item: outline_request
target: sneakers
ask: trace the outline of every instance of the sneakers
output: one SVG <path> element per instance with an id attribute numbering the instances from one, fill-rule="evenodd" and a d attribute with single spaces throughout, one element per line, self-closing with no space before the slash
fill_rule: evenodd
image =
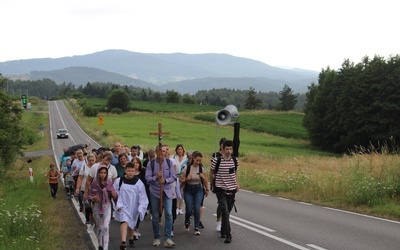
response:
<path id="1" fill-rule="evenodd" d="M 135 248 L 134 244 L 134 240 L 130 239 L 129 240 L 128 246 L 133 248 L 134 246 Z"/>
<path id="2" fill-rule="evenodd" d="M 231 243 L 232 239 L 231 235 L 227 235 L 227 237 L 225 239 L 224 243 Z"/>
<path id="3" fill-rule="evenodd" d="M 137 230 L 136 228 L 135 233 L 137 237 L 141 237 L 141 235 L 138 228 Z"/>
<path id="4" fill-rule="evenodd" d="M 153 242 L 153 246 L 156 246 L 157 247 L 161 245 L 161 240 L 159 239 L 155 239 Z"/>
<path id="5" fill-rule="evenodd" d="M 126 243 L 127 242 L 123 241 L 120 246 L 120 250 L 126 250 Z"/>
<path id="6" fill-rule="evenodd" d="M 201 234 L 199 230 L 199 229 L 196 228 L 195 231 L 194 235 L 196 236 L 200 236 Z"/>
<path id="7" fill-rule="evenodd" d="M 134 232 L 134 239 L 137 240 L 138 240 L 141 235 L 142 234 L 140 234 L 138 229 L 135 229 Z"/>
<path id="8" fill-rule="evenodd" d="M 189 228 L 190 224 L 189 223 L 185 223 L 185 231 L 188 232 L 189 232 Z"/>
<path id="9" fill-rule="evenodd" d="M 217 221 L 215 226 L 215 230 L 220 232 L 221 230 L 221 221 Z"/>
<path id="10" fill-rule="evenodd" d="M 91 225 L 89 225 L 87 231 L 89 234 L 94 233 L 93 226 Z"/>
<path id="11" fill-rule="evenodd" d="M 171 233 L 171 237 L 174 237 L 174 234 L 172 230 Z"/>
<path id="12" fill-rule="evenodd" d="M 167 239 L 164 244 L 164 247 L 170 248 L 168 247 L 174 247 L 175 245 L 175 244 L 171 239 Z"/>
<path id="13" fill-rule="evenodd" d="M 181 209 L 177 209 L 176 212 L 177 215 L 184 215 L 184 213 Z"/>

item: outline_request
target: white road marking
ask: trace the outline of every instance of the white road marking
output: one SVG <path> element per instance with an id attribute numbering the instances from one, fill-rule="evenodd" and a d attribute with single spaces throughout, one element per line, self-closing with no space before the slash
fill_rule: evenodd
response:
<path id="1" fill-rule="evenodd" d="M 271 229 L 260 225 L 246 220 L 232 215 L 230 215 L 230 218 L 235 218 L 233 219 L 238 220 L 250 225 L 254 226 L 269 232 L 276 232 L 276 230 Z"/>
<path id="2" fill-rule="evenodd" d="M 317 246 L 313 244 L 307 244 L 307 246 L 308 246 L 315 249 L 320 250 L 327 250 L 327 249 Z"/>
<path id="3" fill-rule="evenodd" d="M 279 197 L 277 197 L 278 199 L 288 201 L 290 199 Z"/>
<path id="4" fill-rule="evenodd" d="M 261 196 L 270 197 L 270 195 L 266 194 L 260 194 Z"/>
<path id="5" fill-rule="evenodd" d="M 366 215 L 353 212 L 346 211 L 338 209 L 327 207 L 323 207 L 326 209 L 332 210 L 334 211 L 346 213 L 354 215 L 356 215 L 368 218 L 384 221 L 393 223 L 400 224 L 400 221 L 396 221 L 382 218 Z"/>
<path id="6" fill-rule="evenodd" d="M 304 202 L 297 202 L 300 204 L 312 206 L 313 204 L 308 203 Z"/>
<path id="7" fill-rule="evenodd" d="M 258 233 L 285 244 L 293 247 L 297 249 L 304 250 L 310 250 L 307 248 L 289 241 L 273 235 L 269 233 L 265 232 L 250 226 L 235 220 L 230 219 L 230 222 L 234 223 L 250 230 Z"/>

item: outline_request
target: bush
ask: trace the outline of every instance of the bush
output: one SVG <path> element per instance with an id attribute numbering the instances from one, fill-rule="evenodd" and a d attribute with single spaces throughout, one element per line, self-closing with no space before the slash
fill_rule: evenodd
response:
<path id="1" fill-rule="evenodd" d="M 122 109 L 118 108 L 113 108 L 111 111 L 111 113 L 116 114 L 122 114 L 123 113 Z"/>
<path id="2" fill-rule="evenodd" d="M 83 107 L 83 111 L 84 115 L 85 115 L 89 117 L 95 117 L 97 116 L 99 112 L 97 108 L 91 105 L 86 105 Z"/>

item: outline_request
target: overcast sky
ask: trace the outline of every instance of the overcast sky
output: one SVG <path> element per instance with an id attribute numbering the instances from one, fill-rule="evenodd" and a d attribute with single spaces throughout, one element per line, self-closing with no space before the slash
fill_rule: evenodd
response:
<path id="1" fill-rule="evenodd" d="M 371 57 L 378 55 L 386 58 L 391 55 L 400 54 L 399 9 L 395 0 L 363 1 L 353 0 L 190 0 L 7 0 L 0 0 L 0 62 L 11 60 L 49 57 L 54 58 L 88 54 L 109 49 L 120 49 L 145 53 L 172 53 L 179 52 L 192 54 L 207 53 L 223 53 L 257 60 L 273 66 L 293 67 L 318 71 L 329 66 L 335 69 L 340 68 L 344 58 L 357 63 L 366 55 Z"/>

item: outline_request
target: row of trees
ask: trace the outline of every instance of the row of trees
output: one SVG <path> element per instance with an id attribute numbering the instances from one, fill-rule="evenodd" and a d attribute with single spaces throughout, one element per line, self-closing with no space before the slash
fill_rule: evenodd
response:
<path id="1" fill-rule="evenodd" d="M 311 142 L 322 149 L 342 153 L 358 147 L 369 149 L 382 149 L 382 145 L 387 150 L 397 150 L 400 140 L 400 55 L 386 59 L 376 56 L 371 60 L 367 57 L 363 58 L 362 62 L 355 64 L 346 59 L 338 71 L 331 70 L 329 67 L 320 73 L 318 83 L 310 86 L 306 96 L 304 125 L 308 131 Z"/>
<path id="2" fill-rule="evenodd" d="M 15 80 L 17 81 L 8 80 L 8 93 L 13 93 L 18 97 L 22 89 L 22 93 L 36 96 L 43 99 L 54 99 L 71 97 L 76 98 L 101 98 L 106 99 L 113 90 L 120 89 L 126 92 L 131 100 L 179 103 L 197 103 L 207 105 L 225 106 L 229 104 L 233 104 L 242 109 L 295 110 L 301 111 L 305 100 L 305 94 L 294 94 L 292 90 L 286 85 L 281 92 L 257 92 L 252 87 L 250 90 L 218 89 L 206 90 L 198 91 L 195 95 L 185 94 L 181 94 L 173 90 L 168 90 L 165 92 L 154 91 L 150 89 L 144 89 L 136 87 L 124 85 L 124 86 L 111 83 L 88 83 L 84 86 L 75 87 L 72 83 L 57 85 L 54 81 L 47 79 L 31 81 Z"/>

